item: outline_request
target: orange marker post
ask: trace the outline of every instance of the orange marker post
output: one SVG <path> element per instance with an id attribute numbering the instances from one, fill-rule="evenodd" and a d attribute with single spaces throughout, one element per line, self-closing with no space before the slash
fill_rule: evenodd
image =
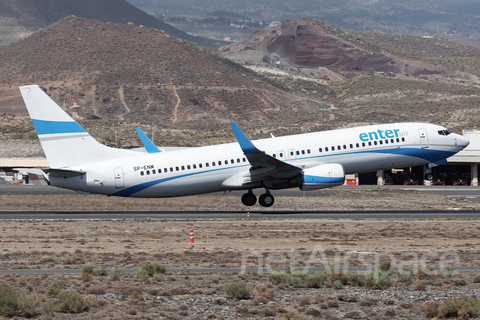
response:
<path id="1" fill-rule="evenodd" d="M 193 229 L 190 229 L 190 243 L 194 243 L 194 236 Z"/>

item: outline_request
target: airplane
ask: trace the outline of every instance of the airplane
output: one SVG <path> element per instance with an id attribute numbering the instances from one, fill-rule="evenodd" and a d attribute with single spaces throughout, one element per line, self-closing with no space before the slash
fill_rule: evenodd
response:
<path id="1" fill-rule="evenodd" d="M 465 148 L 469 143 L 468 139 L 441 126 L 427 123 L 390 123 L 278 137 L 251 141 L 234 122 L 229 123 L 238 142 L 224 144 L 167 151 L 157 149 L 143 133 L 138 132 L 144 145 L 143 151 L 111 148 L 97 141 L 37 85 L 20 86 L 21 93 L 50 166 L 44 170 L 44 177 L 50 185 L 74 190 L 86 194 L 103 194 L 109 196 L 156 198 L 184 196 L 222 191 L 245 190 L 241 200 L 245 206 L 253 206 L 257 201 L 253 189 L 262 188 L 266 191 L 258 199 L 259 204 L 265 208 L 274 205 L 274 198 L 270 191 L 296 187 L 304 191 L 333 187 L 344 184 L 346 174 L 359 173 L 429 164 L 430 167 L 446 163 L 446 159 Z"/>

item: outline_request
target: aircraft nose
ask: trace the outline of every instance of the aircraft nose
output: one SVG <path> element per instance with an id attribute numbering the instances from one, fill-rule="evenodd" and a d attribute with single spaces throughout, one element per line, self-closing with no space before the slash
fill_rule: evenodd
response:
<path id="1" fill-rule="evenodd" d="M 462 148 L 462 149 L 468 146 L 470 142 L 468 139 L 460 135 L 457 135 L 455 138 L 457 146 Z"/>

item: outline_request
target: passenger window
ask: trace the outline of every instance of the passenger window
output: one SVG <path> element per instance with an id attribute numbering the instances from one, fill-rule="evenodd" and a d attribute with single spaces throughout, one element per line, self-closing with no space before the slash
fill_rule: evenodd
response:
<path id="1" fill-rule="evenodd" d="M 385 142 L 385 144 L 388 144 L 388 139 L 386 139 Z"/>
<path id="2" fill-rule="evenodd" d="M 343 149 L 347 149 L 346 145 L 343 145 Z"/>
<path id="3" fill-rule="evenodd" d="M 301 153 L 298 151 L 296 151 L 296 154 L 299 155 Z"/>
<path id="4" fill-rule="evenodd" d="M 391 142 L 392 143 L 394 143 L 394 139 L 392 137 Z"/>
<path id="5" fill-rule="evenodd" d="M 181 169 L 184 170 L 185 170 L 185 166 L 181 166 Z"/>
<path id="6" fill-rule="evenodd" d="M 156 174 L 156 170 L 154 170 L 156 169 L 152 170 L 152 174 Z"/>
<path id="7" fill-rule="evenodd" d="M 167 173 L 168 171 L 168 169 L 166 168 L 164 168 L 164 173 Z"/>
<path id="8" fill-rule="evenodd" d="M 332 145 L 331 150 L 334 151 L 335 149 L 334 145 L 333 147 Z"/>
<path id="9" fill-rule="evenodd" d="M 281 153 L 278 155 L 282 158 L 283 157 L 283 153 Z"/>
<path id="10" fill-rule="evenodd" d="M 356 147 L 359 148 L 360 147 L 359 143 L 356 143 Z"/>
<path id="11" fill-rule="evenodd" d="M 146 172 L 147 175 L 150 175 L 150 171 L 148 169 Z"/>
<path id="12" fill-rule="evenodd" d="M 238 157 L 237 159 L 237 163 L 240 163 L 240 159 Z"/>
<path id="13" fill-rule="evenodd" d="M 305 150 L 300 151 L 302 152 L 302 156 L 303 155 L 305 154 Z"/>
<path id="14" fill-rule="evenodd" d="M 231 163 L 234 164 L 234 159 L 231 159 Z"/>
<path id="15" fill-rule="evenodd" d="M 341 146 L 339 144 L 337 147 L 337 150 L 341 150 Z"/>
<path id="16" fill-rule="evenodd" d="M 171 168 L 170 166 L 170 172 L 173 172 L 174 171 L 172 166 Z"/>
<path id="17" fill-rule="evenodd" d="M 328 152 L 329 151 L 328 147 L 325 147 L 325 151 Z"/>
<path id="18" fill-rule="evenodd" d="M 310 149 L 307 149 L 307 154 L 310 154 Z"/>
<path id="19" fill-rule="evenodd" d="M 202 163 L 199 163 L 199 168 L 202 168 L 203 167 Z"/>
<path id="20" fill-rule="evenodd" d="M 293 156 L 294 154 L 293 150 L 292 152 L 291 150 L 290 155 Z"/>
<path id="21" fill-rule="evenodd" d="M 196 164 L 193 164 L 193 169 L 196 169 Z"/>
<path id="22" fill-rule="evenodd" d="M 353 148 L 353 144 L 350 144 L 350 148 L 352 149 Z"/>
<path id="23" fill-rule="evenodd" d="M 226 160 L 224 162 L 226 166 L 228 164 L 228 160 Z"/>
<path id="24" fill-rule="evenodd" d="M 222 163 L 221 161 L 218 161 L 218 164 L 219 166 L 223 164 Z"/>
<path id="25" fill-rule="evenodd" d="M 377 141 L 374 141 L 374 145 L 377 145 Z"/>
<path id="26" fill-rule="evenodd" d="M 370 146 L 373 144 L 369 141 L 368 144 Z"/>
<path id="27" fill-rule="evenodd" d="M 319 148 L 319 152 L 321 153 L 322 152 L 322 148 Z"/>
<path id="28" fill-rule="evenodd" d="M 191 165 L 187 165 L 187 168 L 189 171 L 191 167 L 189 166 Z"/>
<path id="29" fill-rule="evenodd" d="M 396 138 L 396 142 L 398 143 L 400 141 L 399 138 Z"/>
<path id="30" fill-rule="evenodd" d="M 404 141 L 405 143 L 405 138 L 404 137 L 401 138 L 403 143 Z"/>
<path id="31" fill-rule="evenodd" d="M 243 162 L 246 162 L 246 158 L 243 158 Z"/>
<path id="32" fill-rule="evenodd" d="M 142 171 L 140 173 L 142 177 L 144 174 L 144 172 Z"/>
<path id="33" fill-rule="evenodd" d="M 215 162 L 212 162 L 212 166 L 215 166 Z"/>
<path id="34" fill-rule="evenodd" d="M 365 142 L 362 142 L 362 147 L 365 147 L 366 146 Z"/>
<path id="35" fill-rule="evenodd" d="M 383 143 L 383 141 L 381 140 L 379 140 L 380 145 L 384 144 Z"/>
<path id="36" fill-rule="evenodd" d="M 207 167 L 209 167 L 209 163 L 207 161 L 206 166 Z"/>
<path id="37" fill-rule="evenodd" d="M 176 170 L 177 171 L 179 171 L 179 167 L 177 165 Z"/>

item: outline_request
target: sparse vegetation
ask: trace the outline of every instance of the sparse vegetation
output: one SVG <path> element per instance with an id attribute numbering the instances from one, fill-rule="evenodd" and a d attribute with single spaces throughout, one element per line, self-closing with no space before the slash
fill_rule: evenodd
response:
<path id="1" fill-rule="evenodd" d="M 62 292 L 57 295 L 58 301 L 56 308 L 57 308 L 57 311 L 65 313 L 80 313 L 89 309 L 90 303 L 77 292 L 69 293 L 71 292 Z"/>
<path id="2" fill-rule="evenodd" d="M 250 288 L 246 282 L 240 281 L 231 281 L 223 286 L 222 291 L 230 298 L 236 300 L 245 299 L 250 297 Z"/>

